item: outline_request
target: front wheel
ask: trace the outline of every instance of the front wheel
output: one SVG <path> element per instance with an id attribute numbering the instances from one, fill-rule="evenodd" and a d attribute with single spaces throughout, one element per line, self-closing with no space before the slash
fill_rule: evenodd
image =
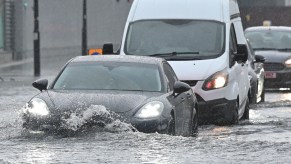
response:
<path id="1" fill-rule="evenodd" d="M 168 134 L 176 136 L 182 136 L 186 137 L 191 136 L 196 136 L 198 132 L 198 111 L 194 116 L 193 113 L 192 112 L 193 117 L 192 117 L 189 119 L 182 117 L 184 118 L 176 118 L 174 114 L 171 114 L 171 119 L 169 123 Z M 194 111 L 196 110 L 194 109 L 193 109 Z"/>
<path id="2" fill-rule="evenodd" d="M 259 102 L 265 102 L 265 89 L 264 87 L 261 95 L 261 101 Z"/>
<path id="3" fill-rule="evenodd" d="M 247 120 L 249 119 L 249 108 L 250 110 L 249 103 L 249 98 L 247 98 L 245 108 L 244 113 L 242 117 L 242 119 Z"/>
<path id="4" fill-rule="evenodd" d="M 216 124 L 219 125 L 223 125 L 221 126 L 228 125 L 233 125 L 238 123 L 238 107 L 239 109 L 238 101 L 234 101 L 233 103 L 228 104 L 225 108 L 224 112 L 222 114 L 223 116 L 222 117 L 218 119 Z"/>
<path id="5" fill-rule="evenodd" d="M 238 124 L 239 119 L 238 112 L 239 108 L 238 101 L 236 101 L 234 108 L 233 110 L 232 108 L 232 121 L 231 119 L 230 124 L 234 125 L 237 124 Z"/>
<path id="6" fill-rule="evenodd" d="M 196 137 L 198 133 L 198 116 L 199 118 L 198 110 L 197 109 L 193 109 L 196 110 L 196 114 L 193 116 L 192 123 L 192 128 L 191 135 L 192 137 Z"/>

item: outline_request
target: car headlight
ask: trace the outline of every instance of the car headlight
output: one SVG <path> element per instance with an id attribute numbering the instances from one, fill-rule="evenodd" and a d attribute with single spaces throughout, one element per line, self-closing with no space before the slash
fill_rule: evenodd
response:
<path id="1" fill-rule="evenodd" d="M 140 118 L 144 118 L 142 119 L 148 118 L 152 118 L 160 116 L 164 108 L 164 104 L 162 102 L 158 101 L 153 101 L 151 102 L 150 102 L 146 104 L 140 109 L 139 110 L 135 115 L 135 117 Z"/>
<path id="2" fill-rule="evenodd" d="M 210 90 L 222 88 L 226 86 L 228 82 L 228 73 L 225 71 L 221 71 L 216 73 L 211 76 L 204 82 L 203 87 L 202 89 L 205 90 Z"/>
<path id="3" fill-rule="evenodd" d="M 291 59 L 289 59 L 285 61 L 285 63 L 286 67 L 290 68 L 291 66 Z"/>
<path id="4" fill-rule="evenodd" d="M 23 112 L 27 113 L 37 116 L 45 116 L 49 115 L 49 110 L 47 104 L 41 99 L 37 98 L 33 98 L 26 106 L 25 111 Z"/>

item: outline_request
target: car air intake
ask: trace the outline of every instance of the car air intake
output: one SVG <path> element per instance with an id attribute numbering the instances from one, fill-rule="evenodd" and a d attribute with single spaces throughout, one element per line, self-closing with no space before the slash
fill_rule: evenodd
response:
<path id="1" fill-rule="evenodd" d="M 279 63 L 264 63 L 264 67 L 265 71 L 279 71 L 284 69 L 285 68 L 283 64 Z"/>
<path id="2" fill-rule="evenodd" d="M 185 80 L 181 82 L 184 82 L 191 86 L 192 87 L 194 87 L 197 83 L 197 81 L 195 80 Z"/>

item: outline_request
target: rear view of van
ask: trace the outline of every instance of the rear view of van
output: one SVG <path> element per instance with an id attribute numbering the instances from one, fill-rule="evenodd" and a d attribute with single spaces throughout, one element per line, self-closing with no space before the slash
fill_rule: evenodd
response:
<path id="1" fill-rule="evenodd" d="M 249 100 L 248 96 L 250 88 L 246 62 L 247 58 L 246 41 L 243 31 L 237 0 L 135 0 L 131 8 L 126 24 L 120 52 L 121 55 L 135 55 L 160 57 L 164 58 L 169 62 L 176 73 L 179 79 L 189 84 L 194 91 L 199 102 L 199 117 L 202 122 L 208 121 L 226 124 L 233 124 L 237 123 L 239 119 L 249 119 Z"/>

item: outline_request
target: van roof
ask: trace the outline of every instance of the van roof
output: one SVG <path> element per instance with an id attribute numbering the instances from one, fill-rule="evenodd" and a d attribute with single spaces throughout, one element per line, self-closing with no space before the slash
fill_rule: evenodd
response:
<path id="1" fill-rule="evenodd" d="M 139 20 L 150 19 L 195 19 L 214 20 L 222 22 L 228 22 L 231 18 L 239 16 L 239 10 L 237 0 L 135 0 L 133 4 L 128 18 L 128 22 Z"/>

